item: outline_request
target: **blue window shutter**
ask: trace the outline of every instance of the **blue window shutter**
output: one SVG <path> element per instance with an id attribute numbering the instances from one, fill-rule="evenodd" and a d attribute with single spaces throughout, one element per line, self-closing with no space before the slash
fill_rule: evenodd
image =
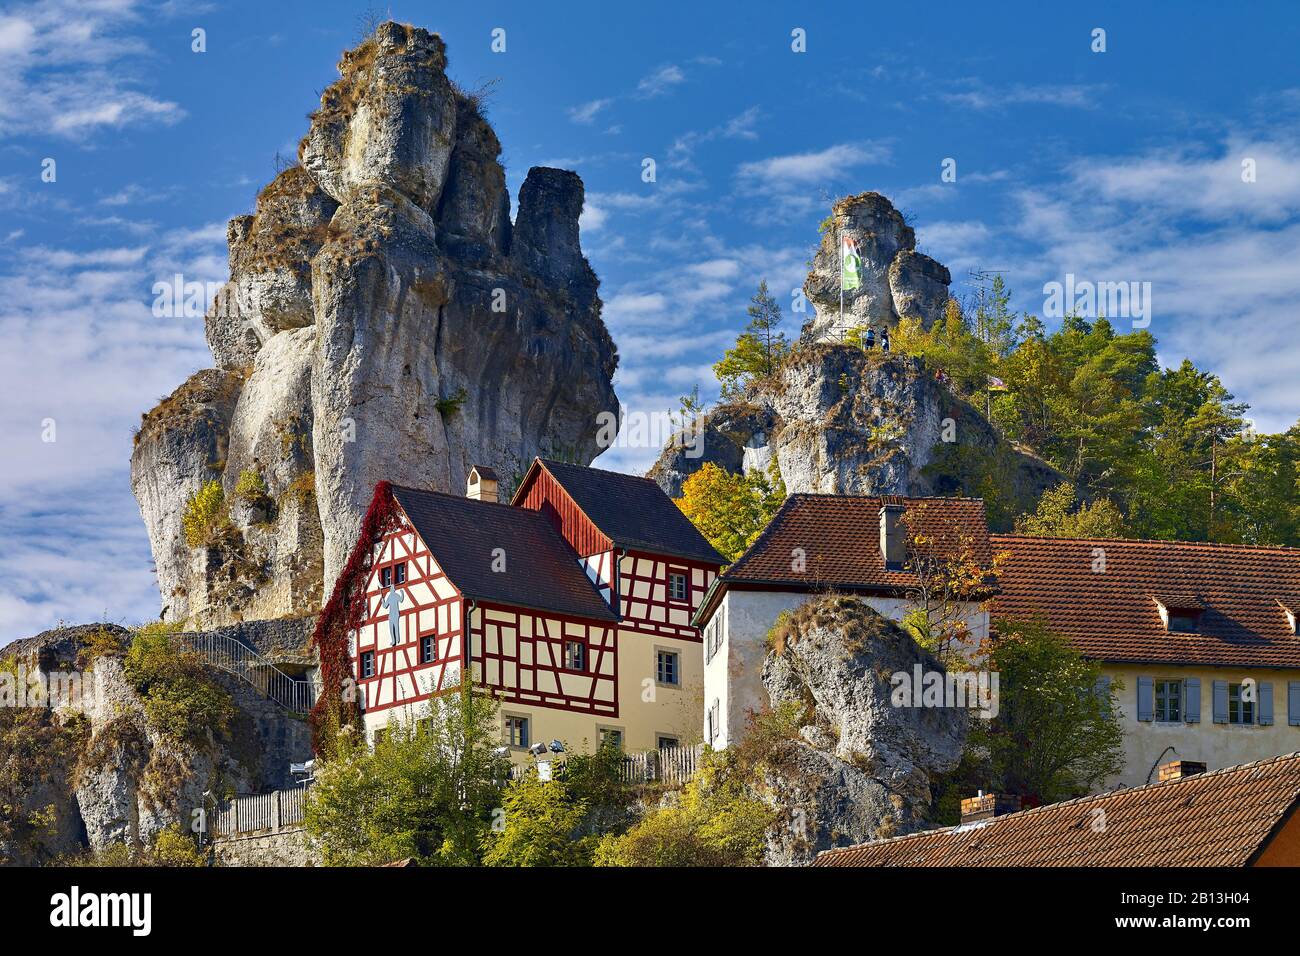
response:
<path id="1" fill-rule="evenodd" d="M 1262 682 L 1258 685 L 1259 691 L 1259 702 L 1258 723 L 1262 726 L 1268 726 L 1274 724 L 1273 699 L 1273 686 L 1271 682 Z"/>
<path id="2" fill-rule="evenodd" d="M 1153 678 L 1141 675 L 1138 679 L 1137 694 L 1137 720 L 1142 721 L 1152 721 L 1154 717 L 1153 688 Z"/>
<path id="3" fill-rule="evenodd" d="M 1102 704 L 1103 712 L 1108 715 L 1111 713 L 1111 678 L 1105 674 L 1098 676 L 1095 687 L 1095 693 Z"/>
<path id="4" fill-rule="evenodd" d="M 1201 683 L 1199 678 L 1188 678 L 1185 683 L 1186 689 L 1186 699 L 1185 706 L 1187 722 L 1192 723 L 1200 722 L 1201 716 Z"/>
<path id="5" fill-rule="evenodd" d="M 1213 722 L 1218 723 L 1228 723 L 1228 682 L 1224 680 L 1214 680 L 1213 685 Z"/>
<path id="6" fill-rule="evenodd" d="M 1291 726 L 1300 726 L 1300 681 L 1288 681 L 1288 721 Z"/>

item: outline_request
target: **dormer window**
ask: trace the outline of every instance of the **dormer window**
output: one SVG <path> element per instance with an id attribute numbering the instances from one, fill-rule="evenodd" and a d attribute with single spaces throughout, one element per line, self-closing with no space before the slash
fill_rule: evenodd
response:
<path id="1" fill-rule="evenodd" d="M 1300 606 L 1300 601 L 1289 599 L 1288 600 L 1278 599 L 1277 604 L 1283 613 L 1289 632 L 1293 635 L 1297 635 L 1297 607 Z"/>
<path id="2" fill-rule="evenodd" d="M 1167 595 L 1153 598 L 1167 631 L 1174 633 L 1199 633 L 1199 623 L 1203 608 L 1199 599 L 1190 595 Z"/>

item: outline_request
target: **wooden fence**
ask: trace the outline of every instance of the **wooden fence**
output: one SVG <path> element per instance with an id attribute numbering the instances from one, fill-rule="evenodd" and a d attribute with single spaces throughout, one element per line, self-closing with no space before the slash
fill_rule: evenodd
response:
<path id="1" fill-rule="evenodd" d="M 293 713 L 304 714 L 309 713 L 317 698 L 319 686 L 313 682 L 289 676 L 252 649 L 228 636 L 210 632 L 187 632 L 175 635 L 183 647 L 196 653 L 207 663 L 230 673 L 254 687 L 259 693 Z"/>
<path id="2" fill-rule="evenodd" d="M 697 772 L 703 753 L 703 743 L 690 747 L 668 748 L 625 754 L 620 769 L 620 778 L 623 782 L 636 784 L 640 783 L 659 782 L 674 785 L 682 785 L 692 780 Z M 527 772 L 534 765 L 531 761 L 527 764 L 515 764 L 511 766 L 510 776 L 515 779 Z M 555 772 L 563 768 L 564 760 L 560 758 L 552 762 Z"/>
<path id="3" fill-rule="evenodd" d="M 214 837 L 263 830 L 278 830 L 301 823 L 303 818 L 304 802 L 308 784 L 289 789 L 235 797 L 218 808 L 212 827 Z"/>
<path id="4" fill-rule="evenodd" d="M 622 767 L 621 777 L 626 783 L 657 782 L 680 785 L 691 781 L 697 772 L 703 752 L 703 743 L 690 747 L 680 747 L 659 749 L 625 755 Z"/>

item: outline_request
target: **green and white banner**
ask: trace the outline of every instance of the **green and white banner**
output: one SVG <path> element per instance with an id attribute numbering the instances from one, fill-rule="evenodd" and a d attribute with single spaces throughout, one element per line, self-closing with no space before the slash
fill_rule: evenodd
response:
<path id="1" fill-rule="evenodd" d="M 842 238 L 842 255 L 841 286 L 842 290 L 850 290 L 857 289 L 860 285 L 861 259 L 855 241 L 850 237 L 846 235 Z"/>

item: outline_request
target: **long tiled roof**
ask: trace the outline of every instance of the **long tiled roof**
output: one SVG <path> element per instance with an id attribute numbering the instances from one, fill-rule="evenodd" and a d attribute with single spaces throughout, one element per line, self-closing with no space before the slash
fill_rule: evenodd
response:
<path id="1" fill-rule="evenodd" d="M 617 546 L 660 553 L 720 565 L 727 560 L 715 550 L 656 483 L 650 479 L 541 458 L 540 463 L 564 489 L 590 521 Z"/>
<path id="2" fill-rule="evenodd" d="M 436 492 L 393 486 L 393 495 L 449 579 L 468 598 L 603 620 L 617 619 L 578 564 L 576 556 L 547 519 L 536 511 Z M 504 550 L 505 571 L 494 571 L 494 549 Z"/>
<path id="3" fill-rule="evenodd" d="M 1300 549 L 1157 541 L 1064 539 L 993 535 L 993 550 L 1007 554 L 999 575 L 999 592 L 991 608 L 993 616 L 1021 620 L 1040 616 L 1090 657 L 1117 662 L 1145 662 L 1254 667 L 1300 667 L 1300 638 L 1293 634 L 1283 607 L 1294 607 L 1300 591 Z M 1156 602 L 1175 610 L 1200 610 L 1197 633 L 1168 632 Z"/>
<path id="4" fill-rule="evenodd" d="M 954 866 L 975 867 L 1016 866 L 1150 866 L 1173 867 L 1242 866 L 1249 863 L 1300 798 L 1300 752 L 1281 757 L 1157 784 L 1106 793 L 1011 814 L 969 825 L 928 831 L 819 854 L 814 865 L 852 867 Z"/>
<path id="5" fill-rule="evenodd" d="M 919 535 L 932 536 L 938 543 L 955 543 L 955 538 L 968 535 L 975 558 L 986 565 L 991 557 L 984 504 L 982 499 L 873 497 L 797 493 L 789 496 L 760 537 L 722 576 L 729 582 L 787 583 L 818 586 L 904 588 L 916 584 L 912 572 L 887 569 L 880 548 L 880 510 L 883 504 L 903 505 L 905 518 Z M 806 560 L 806 570 L 798 570 L 792 561 L 792 551 L 801 548 Z"/>

